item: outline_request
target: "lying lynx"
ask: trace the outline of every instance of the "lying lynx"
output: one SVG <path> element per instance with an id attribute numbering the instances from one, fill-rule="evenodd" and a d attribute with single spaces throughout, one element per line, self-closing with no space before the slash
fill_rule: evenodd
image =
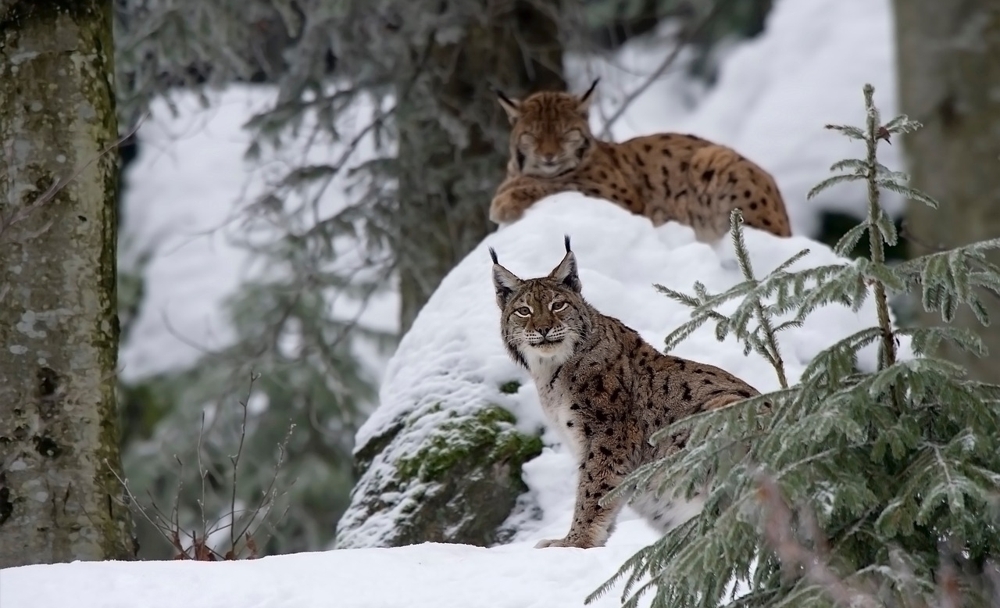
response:
<path id="1" fill-rule="evenodd" d="M 729 231 L 731 209 L 740 208 L 745 224 L 781 236 L 791 236 L 790 225 L 781 193 L 770 174 L 733 150 L 692 135 L 665 133 L 634 138 L 620 144 L 597 139 L 589 128 L 588 109 L 597 81 L 581 96 L 560 92 L 538 92 L 519 102 L 498 92 L 498 97 L 512 124 L 507 179 L 500 185 L 490 207 L 490 219 L 497 224 L 517 221 L 526 209 L 543 197 L 562 191 L 576 191 L 613 202 L 660 225 L 670 220 L 691 226 L 701 242 L 714 242 Z"/>
<path id="2" fill-rule="evenodd" d="M 673 452 L 686 441 L 686 433 L 654 446 L 649 443 L 651 434 L 674 421 L 701 411 L 717 408 L 760 394 L 754 388 L 718 367 L 661 354 L 634 331 L 615 318 L 601 314 L 583 299 L 576 261 L 567 235 L 565 258 L 547 277 L 522 280 L 500 265 L 492 248 L 493 280 L 501 316 L 502 339 L 512 359 L 528 370 L 536 385 L 545 416 L 579 461 L 579 476 L 573 522 L 565 539 L 539 541 L 537 547 L 602 547 L 612 530 L 617 513 L 623 504 L 621 498 L 601 507 L 600 499 L 640 466 Z M 654 527 L 663 531 L 693 516 L 699 505 L 656 495 L 652 489 L 636 493 L 631 504 Z"/>

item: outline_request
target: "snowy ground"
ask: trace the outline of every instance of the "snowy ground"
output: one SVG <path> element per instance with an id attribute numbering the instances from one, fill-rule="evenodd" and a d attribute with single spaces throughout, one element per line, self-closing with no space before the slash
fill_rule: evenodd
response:
<path id="1" fill-rule="evenodd" d="M 583 598 L 608 579 L 627 558 L 656 538 L 654 533 L 627 510 L 606 549 L 532 549 L 537 539 L 561 537 L 568 528 L 572 504 L 575 467 L 554 436 L 546 432 L 547 448 L 523 469 L 530 491 L 524 502 L 540 506 L 542 517 L 535 520 L 528 509 L 514 515 L 512 523 L 520 531 L 512 544 L 489 549 L 431 544 L 389 549 L 356 549 L 273 557 L 257 561 L 208 565 L 178 562 L 45 565 L 0 571 L 0 607 L 9 608 L 73 605 L 77 608 L 129 606 L 255 606 L 307 608 L 313 606 L 443 608 L 476 605 L 556 608 L 582 605 Z M 563 257 L 562 234 L 572 236 L 585 296 L 601 311 L 621 318 L 654 344 L 687 318 L 687 311 L 653 290 L 652 283 L 659 282 L 684 290 L 697 279 L 716 292 L 740 279 L 730 248 L 725 244 L 713 248 L 695 241 L 690 228 L 668 225 L 659 228 L 610 204 L 571 193 L 551 197 L 528 211 L 524 219 L 491 235 L 450 273 L 419 317 L 386 371 L 380 408 L 360 432 L 363 440 L 409 409 L 422 423 L 409 438 L 418 442 L 421 431 L 431 428 L 440 414 L 419 415 L 421 409 L 439 403 L 452 412 L 498 402 L 512 409 L 523 429 L 533 431 L 543 425 L 535 391 L 525 373 L 510 362 L 499 340 L 499 315 L 493 297 L 487 246 L 495 247 L 504 266 L 524 278 L 545 274 Z M 800 330 L 782 334 L 780 344 L 793 382 L 818 350 L 874 320 L 870 301 L 858 315 L 839 305 L 819 309 Z M 778 385 L 770 368 L 758 356 L 745 357 L 734 340 L 718 343 L 711 328 L 703 328 L 677 349 L 676 354 L 720 365 L 765 391 Z M 834 262 L 830 250 L 803 238 L 781 239 L 748 228 L 746 238 L 755 268 L 763 274 L 804 246 L 814 251 L 797 266 Z M 502 395 L 498 386 L 514 378 L 523 383 L 515 395 Z M 858 361 L 864 369 L 875 365 L 871 348 Z M 596 606 L 618 606 L 618 594 L 604 597 Z M 374 517 L 371 526 L 391 525 L 391 521 Z"/>
<path id="2" fill-rule="evenodd" d="M 252 561 L 205 564 L 190 562 L 89 563 L 31 566 L 0 571 L 0 605 L 4 608 L 232 608 L 473 608 L 581 608 L 585 597 L 616 572 L 621 563 L 645 543 L 641 542 L 596 550 L 565 549 L 537 551 L 522 543 L 489 549 L 457 545 L 430 544 L 391 549 L 360 549 L 270 557 Z M 591 605 L 600 608 L 620 606 L 619 594 L 611 593 Z"/>
<path id="3" fill-rule="evenodd" d="M 838 122 L 861 124 L 863 117 L 861 87 L 866 81 L 875 84 L 877 99 L 886 117 L 896 108 L 893 60 L 893 34 L 889 0 L 778 0 L 762 36 L 734 47 L 723 61 L 720 80 L 708 94 L 700 94 L 675 67 L 635 99 L 611 130 L 616 140 L 662 130 L 688 131 L 732 145 L 774 173 L 788 204 L 794 231 L 813 234 L 819 208 L 862 210 L 864 193 L 852 186 L 836 189 L 813 201 L 805 201 L 806 191 L 826 176 L 830 163 L 861 152 L 857 146 L 821 127 Z M 250 137 L 240 128 L 254 113 L 273 103 L 274 91 L 267 87 L 236 86 L 212 96 L 211 108 L 203 111 L 191 97 L 180 98 L 180 116 L 171 117 L 163 104 L 156 104 L 153 118 L 138 131 L 144 149 L 129 172 L 125 202 L 126 234 L 138 245 L 158 248 L 146 273 L 148 291 L 131 336 L 121 352 L 126 380 L 192 365 L 203 352 L 226 345 L 231 335 L 220 305 L 252 272 L 248 256 L 230 242 L 241 208 L 259 192 L 265 180 L 287 166 L 301 150 L 265 156 L 260 162 L 242 159 Z M 601 74 L 600 98 L 605 110 L 636 89 L 671 50 L 667 45 L 653 48 L 639 41 L 621 50 L 612 60 L 585 68 L 572 61 L 580 85 L 592 74 Z M 390 327 L 395 323 L 397 302 L 390 298 L 378 301 L 367 320 Z M 883 164 L 901 170 L 897 147 L 883 146 Z M 337 145 L 319 146 L 308 153 L 310 159 L 337 156 Z M 342 195 L 342 182 L 329 189 L 333 205 Z M 883 200 L 891 207 L 900 205 L 899 198 L 887 193 Z M 600 111 L 594 114 L 595 127 L 601 127 Z"/>
<path id="4" fill-rule="evenodd" d="M 513 544 L 487 549 L 466 546 L 428 544 L 392 549 L 355 549 L 272 557 L 256 561 L 210 564 L 185 562 L 91 563 L 31 566 L 0 571 L 0 607 L 71 606 L 78 608 L 266 606 L 270 608 L 349 607 L 465 608 L 469 606 L 561 608 L 576 607 L 639 549 L 655 540 L 655 534 L 627 510 L 607 547 L 599 549 L 532 549 L 536 540 L 564 535 L 572 507 L 574 465 L 548 433 L 549 448 L 525 466 L 525 479 L 531 490 L 526 500 L 540 506 L 544 517 L 534 521 L 521 512 L 520 531 Z M 488 246 L 495 247 L 504 266 L 525 278 L 545 274 L 563 257 L 562 234 L 572 237 L 586 297 L 600 310 L 622 318 L 655 345 L 688 314 L 651 288 L 654 281 L 683 289 L 699 279 L 712 291 L 723 289 L 739 277 L 729 246 L 714 248 L 695 242 L 690 228 L 668 225 L 659 228 L 610 204 L 575 194 L 561 194 L 530 209 L 524 219 L 491 235 L 450 273 L 416 321 L 387 370 L 380 408 L 361 431 L 362 438 L 376 431 L 407 407 L 444 403 L 447 408 L 477 407 L 493 399 L 511 408 L 527 431 L 542 426 L 535 390 L 524 373 L 509 361 L 499 340 L 499 313 L 493 300 Z M 868 305 L 857 315 L 840 306 L 821 308 L 799 331 L 783 334 L 781 345 L 793 381 L 807 362 L 822 346 L 871 322 L 875 315 Z M 777 387 L 771 369 L 756 356 L 745 357 L 735 342 L 717 343 L 710 329 L 703 329 L 680 346 L 675 353 L 720 365 L 765 390 Z M 756 269 L 762 274 L 806 245 L 815 251 L 797 266 L 833 262 L 831 251 L 804 238 L 781 239 L 748 228 L 746 237 Z M 512 379 L 523 381 L 516 395 L 501 395 L 497 386 Z M 619 594 L 614 592 L 593 605 L 607 607 L 619 605 Z M 874 352 L 868 350 L 859 362 L 862 367 L 873 367 Z M 429 426 L 435 422 L 433 413 L 423 418 Z"/>

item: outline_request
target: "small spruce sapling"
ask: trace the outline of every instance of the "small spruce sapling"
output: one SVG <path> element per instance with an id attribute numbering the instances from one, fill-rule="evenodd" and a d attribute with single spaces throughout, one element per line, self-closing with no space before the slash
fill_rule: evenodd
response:
<path id="1" fill-rule="evenodd" d="M 842 182 L 863 181 L 868 185 L 868 217 L 839 241 L 834 250 L 845 256 L 867 235 L 869 256 L 832 266 L 789 270 L 807 251 L 794 256 L 762 279 L 754 278 L 737 216 L 733 217 L 733 236 L 745 281 L 716 296 L 696 284 L 694 297 L 660 287 L 668 296 L 692 308 L 692 320 L 667 337 L 668 351 L 701 325 L 713 320 L 719 340 L 732 334 L 776 367 L 782 389 L 677 422 L 659 432 L 654 439 L 689 430 L 686 448 L 633 474 L 615 493 L 626 493 L 655 479 L 689 494 L 711 478 L 703 512 L 628 559 L 616 575 L 591 595 L 590 602 L 624 579 L 623 605 L 635 607 L 643 596 L 653 593 L 652 606 L 950 606 L 960 597 L 970 605 L 983 600 L 1000 577 L 992 559 L 1000 558 L 1000 386 L 969 380 L 962 368 L 935 355 L 936 346 L 946 340 L 983 357 L 986 353 L 976 333 L 948 326 L 904 329 L 893 328 L 888 305 L 889 294 L 917 291 L 927 311 L 938 311 L 949 322 L 960 305 L 969 306 L 984 326 L 990 322 L 979 298 L 985 290 L 1000 295 L 1000 268 L 985 259 L 987 251 L 1000 248 L 999 238 L 921 257 L 890 267 L 883 252 L 898 240 L 895 227 L 879 203 L 880 190 L 889 190 L 936 207 L 932 198 L 907 186 L 907 177 L 877 162 L 878 142 L 920 127 L 904 115 L 882 124 L 873 100 L 873 87 L 864 88 L 866 127 L 827 126 L 866 145 L 866 158 L 838 161 L 831 170 L 842 172 L 817 185 L 811 195 Z M 875 302 L 876 324 L 834 344 L 819 353 L 790 387 L 782 364 L 777 336 L 822 306 L 847 305 L 857 311 L 870 295 Z M 876 371 L 862 374 L 855 366 L 858 351 L 874 343 L 880 349 Z M 726 301 L 743 299 L 728 317 L 715 310 Z M 899 356 L 900 338 L 909 339 L 915 357 Z M 737 460 L 726 460 L 737 444 L 745 449 Z"/>

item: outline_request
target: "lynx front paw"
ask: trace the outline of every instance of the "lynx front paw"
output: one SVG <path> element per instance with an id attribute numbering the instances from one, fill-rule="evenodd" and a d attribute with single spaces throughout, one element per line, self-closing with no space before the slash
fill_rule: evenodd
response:
<path id="1" fill-rule="evenodd" d="M 523 204 L 518 201 L 511 191 L 507 191 L 499 194 L 492 200 L 489 212 L 489 219 L 496 224 L 501 224 L 510 223 L 518 220 L 523 216 L 524 208 Z"/>
<path id="2" fill-rule="evenodd" d="M 571 541 L 566 538 L 560 539 L 547 539 L 539 541 L 535 546 L 536 549 L 554 547 L 561 547 L 590 548 L 594 545 L 584 542 L 575 542 Z"/>
<path id="3" fill-rule="evenodd" d="M 565 538 L 563 539 L 544 539 L 538 542 L 535 546 L 536 549 L 546 548 L 553 547 L 565 547 L 570 546 Z"/>

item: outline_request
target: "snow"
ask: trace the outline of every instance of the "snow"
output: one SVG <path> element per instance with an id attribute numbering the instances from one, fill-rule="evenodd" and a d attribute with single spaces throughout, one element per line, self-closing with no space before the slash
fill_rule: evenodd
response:
<path id="1" fill-rule="evenodd" d="M 64 607 L 85 608 L 178 608 L 266 607 L 271 608 L 464 608 L 487 605 L 493 608 L 581 608 L 585 597 L 610 577 L 642 544 L 593 550 L 568 549 L 534 550 L 523 543 L 488 549 L 459 545 L 429 544 L 390 549 L 366 549 L 308 553 L 263 558 L 259 560 L 208 564 L 184 561 L 80 563 L 30 566 L 0 571 L 0 605 L 4 608 Z M 597 608 L 620 606 L 619 596 L 612 592 L 591 605 Z"/>
<path id="2" fill-rule="evenodd" d="M 606 549 L 530 549 L 536 540 L 564 536 L 571 516 L 575 470 L 568 452 L 545 430 L 546 449 L 522 469 L 529 490 L 507 525 L 517 532 L 512 544 L 488 549 L 431 544 L 391 549 L 359 549 L 272 557 L 240 563 L 79 563 L 0 570 L 0 606 L 243 606 L 396 606 L 447 608 L 481 604 L 484 596 L 492 606 L 576 606 L 638 549 L 655 540 L 656 534 L 626 509 Z M 511 363 L 499 344 L 498 312 L 491 291 L 488 246 L 495 246 L 504 265 L 523 278 L 547 273 L 562 257 L 562 234 L 570 233 L 580 264 L 585 296 L 602 312 L 622 318 L 656 346 L 688 313 L 652 289 L 654 281 L 687 291 L 696 279 L 717 292 L 739 279 L 730 251 L 696 243 L 689 229 L 670 225 L 657 228 L 607 203 L 565 193 L 538 204 L 522 221 L 487 238 L 444 280 L 385 370 L 380 407 L 358 434 L 359 446 L 406 412 L 416 420 L 401 448 L 414 449 L 439 418 L 420 415 L 436 401 L 466 414 L 492 402 L 512 409 L 522 430 L 535 433 L 544 427 L 534 388 L 526 374 Z M 862 124 L 861 85 L 871 81 L 884 116 L 893 116 L 896 106 L 890 0 L 778 0 L 760 38 L 732 46 L 723 62 L 718 83 L 705 91 L 673 69 L 637 98 L 611 129 L 615 140 L 658 131 L 692 132 L 736 148 L 774 174 L 785 197 L 796 234 L 814 234 L 823 208 L 858 213 L 864 202 L 862 191 L 844 185 L 811 202 L 804 196 L 835 161 L 862 153 L 857 145 L 822 128 L 827 123 Z M 121 355 L 125 381 L 192 366 L 205 351 L 223 348 L 234 339 L 223 304 L 245 282 L 265 272 L 237 241 L 241 209 L 290 165 L 339 157 L 339 147 L 328 141 L 308 148 L 300 141 L 280 153 L 269 149 L 257 162 L 243 158 L 250 138 L 241 125 L 276 99 L 274 88 L 241 86 L 210 94 L 210 108 L 201 108 L 190 95 L 176 97 L 180 114 L 173 118 L 160 102 L 138 135 L 144 149 L 127 175 L 122 252 L 126 261 L 144 247 L 156 248 L 146 272 L 146 299 Z M 783 335 L 781 343 L 792 380 L 822 347 L 872 321 L 868 305 L 858 316 L 838 306 L 823 309 L 798 331 Z M 601 75 L 600 107 L 605 110 L 639 85 L 670 50 L 636 41 L 607 61 L 585 68 Z M 746 357 L 732 340 L 720 344 L 705 328 L 680 345 L 675 354 L 717 364 L 765 390 L 777 387 L 772 370 L 756 356 Z M 782 240 L 748 229 L 747 238 L 759 274 L 808 245 L 814 252 L 799 265 L 831 262 L 830 250 L 803 237 Z M 366 319 L 391 329 L 398 305 L 392 294 L 375 302 Z M 380 514 L 367 522 L 366 537 L 374 544 L 393 519 Z M 337 182 L 323 200 L 327 211 L 345 203 L 346 183 Z M 882 146 L 882 163 L 901 169 L 898 148 Z M 522 385 L 514 396 L 499 392 L 499 385 L 516 378 Z M 893 213 L 901 208 L 899 197 L 883 196 Z M 614 593 L 595 605 L 619 605 Z M 871 349 L 860 363 L 873 367 Z M 576 87 L 587 81 L 581 68 Z"/>
<path id="3" fill-rule="evenodd" d="M 876 89 L 875 101 L 886 121 L 895 115 L 897 106 L 893 20 L 890 0 L 779 0 L 769 14 L 764 31 L 759 37 L 734 46 L 722 61 L 719 81 L 705 94 L 692 87 L 678 67 L 651 85 L 610 129 L 616 141 L 660 131 L 689 132 L 735 148 L 774 175 L 788 208 L 794 234 L 816 235 L 822 209 L 863 217 L 865 200 L 864 185 L 855 184 L 827 192 L 808 202 L 805 194 L 827 174 L 829 166 L 842 159 L 863 156 L 863 146 L 823 128 L 827 123 L 863 126 L 865 118 L 862 85 L 870 82 Z M 593 69 L 602 79 L 598 89 L 605 116 L 644 81 L 671 49 L 660 46 L 651 48 L 633 44 L 612 60 Z M 881 146 L 880 162 L 901 171 L 903 162 L 900 146 Z M 903 197 L 887 191 L 881 201 L 893 216 L 902 212 Z M 599 115 L 592 120 L 599 129 L 604 127 Z M 575 85 L 585 87 L 585 77 Z"/>
<path id="4" fill-rule="evenodd" d="M 500 404 L 515 414 L 520 428 L 529 434 L 545 427 L 536 391 L 528 373 L 511 362 L 500 340 L 499 312 L 494 299 L 488 248 L 495 248 L 501 264 L 522 278 L 546 275 L 564 256 L 563 234 L 569 234 L 579 264 L 584 296 L 602 313 L 619 318 L 658 348 L 668 333 L 690 319 L 690 310 L 656 292 L 654 282 L 690 293 L 694 282 L 701 281 L 712 294 L 720 292 L 743 280 L 730 241 L 724 240 L 714 247 L 695 241 L 692 229 L 672 223 L 656 228 L 649 221 L 603 201 L 574 193 L 563 193 L 538 202 L 523 218 L 489 236 L 450 272 L 420 313 L 385 370 L 380 393 L 380 405 L 358 432 L 356 445 L 360 447 L 402 419 L 410 422 L 386 451 L 379 455 L 360 482 L 390 479 L 394 476 L 393 462 L 416 453 L 441 422 L 451 416 L 471 416 L 489 404 Z M 545 429 L 543 439 L 550 448 L 523 467 L 529 492 L 507 526 L 517 531 L 516 540 L 564 536 L 572 513 L 575 465 L 550 429 Z M 858 313 L 839 305 L 823 307 L 810 316 L 802 327 L 778 335 L 789 381 L 794 383 L 817 353 L 843 338 L 876 323 L 875 307 L 870 298 Z M 740 377 L 764 392 L 780 388 L 774 370 L 758 355 L 744 356 L 741 344 L 732 336 L 718 343 L 711 323 L 695 332 L 671 354 L 716 365 Z M 824 245 L 804 237 L 782 238 L 747 228 L 746 239 L 755 271 L 762 276 L 804 248 L 812 252 L 791 269 L 845 262 Z M 349 546 L 378 546 L 397 524 L 395 508 L 351 524 Z M 875 370 L 877 349 L 873 344 L 860 353 L 859 368 Z M 521 383 L 517 394 L 505 394 L 499 387 L 513 380 Z M 418 498 L 403 495 L 392 501 L 400 505 Z M 408 491 L 419 493 L 424 489 L 413 484 Z M 904 344 L 901 355 L 908 356 L 908 344 Z M 351 521 L 351 508 L 343 519 Z"/>
<path id="5" fill-rule="evenodd" d="M 518 532 L 511 544 L 486 549 L 460 545 L 425 544 L 389 549 L 350 549 L 272 557 L 251 561 L 208 564 L 187 562 L 85 563 L 28 566 L 0 571 L 0 605 L 6 608 L 73 605 L 77 608 L 262 605 L 272 608 L 340 605 L 358 608 L 404 605 L 413 608 L 462 608 L 484 602 L 499 607 L 580 607 L 585 597 L 614 574 L 624 561 L 657 538 L 655 533 L 627 509 L 606 547 L 597 549 L 532 549 L 537 539 L 562 537 L 568 528 L 572 508 L 575 467 L 564 449 L 547 430 L 545 451 L 524 466 L 524 478 L 530 490 L 511 523 Z M 510 407 L 524 431 L 542 428 L 542 417 L 531 379 L 508 359 L 499 339 L 499 312 L 494 302 L 488 246 L 495 248 L 503 265 L 523 278 L 546 274 L 563 257 L 563 234 L 570 234 L 578 260 L 584 296 L 603 313 L 620 317 L 655 345 L 689 313 L 652 289 L 654 281 L 683 290 L 699 279 L 712 291 L 724 289 L 741 278 L 729 246 L 698 244 L 689 228 L 672 224 L 655 228 L 648 222 L 606 202 L 567 192 L 538 203 L 520 221 L 489 236 L 450 273 L 417 318 L 385 372 L 380 407 L 359 432 L 359 445 L 404 414 L 422 421 L 421 411 L 437 403 L 454 412 L 494 403 Z M 793 382 L 818 350 L 872 322 L 874 315 L 870 302 L 857 315 L 841 305 L 818 309 L 801 330 L 781 334 L 779 341 Z M 778 387 L 772 370 L 757 356 L 745 357 L 736 341 L 717 342 L 710 327 L 701 329 L 680 346 L 675 354 L 717 364 L 766 391 Z M 783 239 L 747 228 L 746 239 L 755 268 L 761 275 L 804 247 L 813 251 L 795 267 L 836 262 L 830 249 L 802 237 Z M 515 378 L 522 383 L 517 394 L 503 395 L 498 386 Z M 620 593 L 613 590 L 594 606 L 619 606 Z M 874 368 L 875 350 L 867 349 L 858 362 L 863 369 Z M 430 428 L 417 424 L 408 439 L 414 443 Z M 392 524 L 376 516 L 372 526 Z"/>

